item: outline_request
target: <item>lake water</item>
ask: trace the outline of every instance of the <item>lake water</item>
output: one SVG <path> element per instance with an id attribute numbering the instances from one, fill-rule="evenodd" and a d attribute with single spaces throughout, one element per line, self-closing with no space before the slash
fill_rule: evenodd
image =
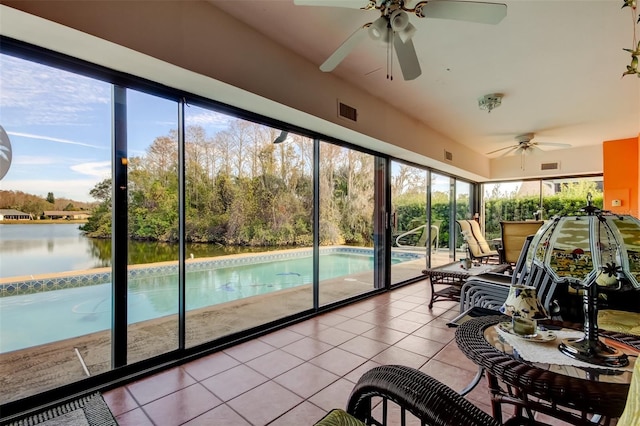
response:
<path id="1" fill-rule="evenodd" d="M 111 241 L 106 239 L 93 239 L 85 237 L 79 229 L 80 223 L 37 224 L 0 224 L 0 278 L 35 275 L 48 273 L 72 271 L 111 266 Z M 155 242 L 144 242 L 129 241 L 129 264 L 153 263 L 178 259 L 178 245 Z M 272 250 L 267 248 L 225 247 L 213 244 L 187 244 L 188 257 L 192 252 L 195 257 L 210 257 L 231 254 Z"/>
<path id="2" fill-rule="evenodd" d="M 52 224 L 14 225 L 0 224 L 0 277 L 5 278 L 14 276 L 42 274 L 46 273 L 70 271 L 108 266 L 110 261 L 101 259 L 90 239 L 83 236 L 78 228 L 80 224 L 74 223 L 72 224 Z"/>

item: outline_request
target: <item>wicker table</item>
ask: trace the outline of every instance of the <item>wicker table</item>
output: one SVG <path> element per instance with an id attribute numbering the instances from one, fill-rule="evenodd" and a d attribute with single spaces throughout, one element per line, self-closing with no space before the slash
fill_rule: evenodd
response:
<path id="1" fill-rule="evenodd" d="M 491 396 L 493 416 L 502 423 L 502 404 L 514 405 L 514 416 L 508 423 L 521 424 L 523 418 L 530 417 L 537 411 L 576 425 L 594 425 L 587 418 L 594 414 L 600 415 L 605 423 L 620 416 L 624 408 L 632 373 L 628 371 L 616 371 L 601 369 L 594 365 L 594 369 L 535 363 L 523 361 L 499 335 L 492 326 L 501 321 L 509 321 L 508 316 L 488 316 L 471 319 L 457 327 L 455 337 L 459 348 L 470 359 L 485 369 Z M 605 338 L 626 349 L 625 352 L 636 355 L 640 349 L 640 336 L 636 336 L 600 330 L 601 338 Z M 549 327 L 577 328 L 581 325 L 560 322 L 545 321 Z"/>
<path id="2" fill-rule="evenodd" d="M 460 301 L 460 289 L 467 279 L 471 276 L 489 272 L 498 273 L 505 271 L 511 266 L 508 264 L 482 264 L 479 266 L 473 266 L 468 269 L 464 269 L 461 262 L 455 262 L 433 268 L 429 268 L 422 271 L 429 278 L 431 289 L 431 299 L 429 305 L 430 310 L 436 301 L 445 300 L 449 300 Z M 436 291 L 434 287 L 435 284 L 450 284 L 441 290 Z"/>

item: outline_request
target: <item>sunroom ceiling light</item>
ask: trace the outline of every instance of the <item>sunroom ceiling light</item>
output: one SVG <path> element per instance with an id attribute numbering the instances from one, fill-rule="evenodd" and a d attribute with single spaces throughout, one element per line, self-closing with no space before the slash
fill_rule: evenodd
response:
<path id="1" fill-rule="evenodd" d="M 489 113 L 494 109 L 500 106 L 503 95 L 498 93 L 494 93 L 492 94 L 488 94 L 478 99 L 478 105 L 481 110 L 485 110 Z"/>

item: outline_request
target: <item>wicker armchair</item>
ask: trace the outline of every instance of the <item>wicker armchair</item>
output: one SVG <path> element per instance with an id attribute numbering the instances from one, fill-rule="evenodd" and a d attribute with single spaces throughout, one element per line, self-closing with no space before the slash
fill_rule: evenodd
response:
<path id="1" fill-rule="evenodd" d="M 422 372 L 406 366 L 388 365 L 371 369 L 362 376 L 352 391 L 348 401 L 346 413 L 342 410 L 333 410 L 315 426 L 374 425 L 395 424 L 406 425 L 407 413 L 420 420 L 422 425 L 437 426 L 496 426 L 501 425 L 495 419 L 474 405 L 444 384 Z M 394 404 L 400 407 L 400 423 L 391 422 L 389 418 L 380 418 L 396 411 L 390 408 Z"/>

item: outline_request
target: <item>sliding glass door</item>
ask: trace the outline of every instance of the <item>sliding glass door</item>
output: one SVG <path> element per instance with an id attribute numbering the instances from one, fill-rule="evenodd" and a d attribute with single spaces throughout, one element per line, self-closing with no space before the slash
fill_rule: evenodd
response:
<path id="1" fill-rule="evenodd" d="M 454 198 L 453 185 L 453 179 L 448 176 L 442 175 L 434 172 L 430 172 L 430 189 L 431 219 L 432 223 L 438 227 L 438 240 L 437 249 L 433 254 L 431 258 L 431 266 L 433 267 L 449 263 L 454 259 L 454 250 L 456 242 L 455 235 L 457 231 L 457 227 L 455 223 L 454 207 L 453 202 Z"/>
<path id="2" fill-rule="evenodd" d="M 429 222 L 427 211 L 427 171 L 423 169 L 391 160 L 391 203 L 392 207 L 391 220 L 392 231 L 391 252 L 391 285 L 420 276 L 427 265 L 427 258 L 438 249 L 439 227 L 441 222 Z"/>
<path id="3" fill-rule="evenodd" d="M 376 287 L 374 240 L 374 218 L 376 213 L 375 194 L 376 158 L 372 155 L 353 149 L 325 142 L 320 142 L 318 163 L 319 171 L 319 269 L 319 304 L 323 305 L 371 291 Z"/>
<path id="4" fill-rule="evenodd" d="M 110 221 L 99 222 L 93 212 L 100 209 L 111 210 L 111 188 L 112 86 L 106 83 L 51 67 L 0 53 L 2 75 L 1 132 L 4 137 L 0 156 L 6 175 L 2 176 L 0 242 L 0 402 L 4 404 L 84 379 L 111 370 L 112 281 L 111 266 L 111 248 L 109 244 Z"/>
<path id="5" fill-rule="evenodd" d="M 128 209 L 127 231 L 128 241 L 127 308 L 127 363 L 136 362 L 177 349 L 179 344 L 178 249 L 179 232 L 178 213 L 179 182 L 178 135 L 178 103 L 137 91 L 126 90 L 126 131 L 128 162 L 127 167 Z"/>

